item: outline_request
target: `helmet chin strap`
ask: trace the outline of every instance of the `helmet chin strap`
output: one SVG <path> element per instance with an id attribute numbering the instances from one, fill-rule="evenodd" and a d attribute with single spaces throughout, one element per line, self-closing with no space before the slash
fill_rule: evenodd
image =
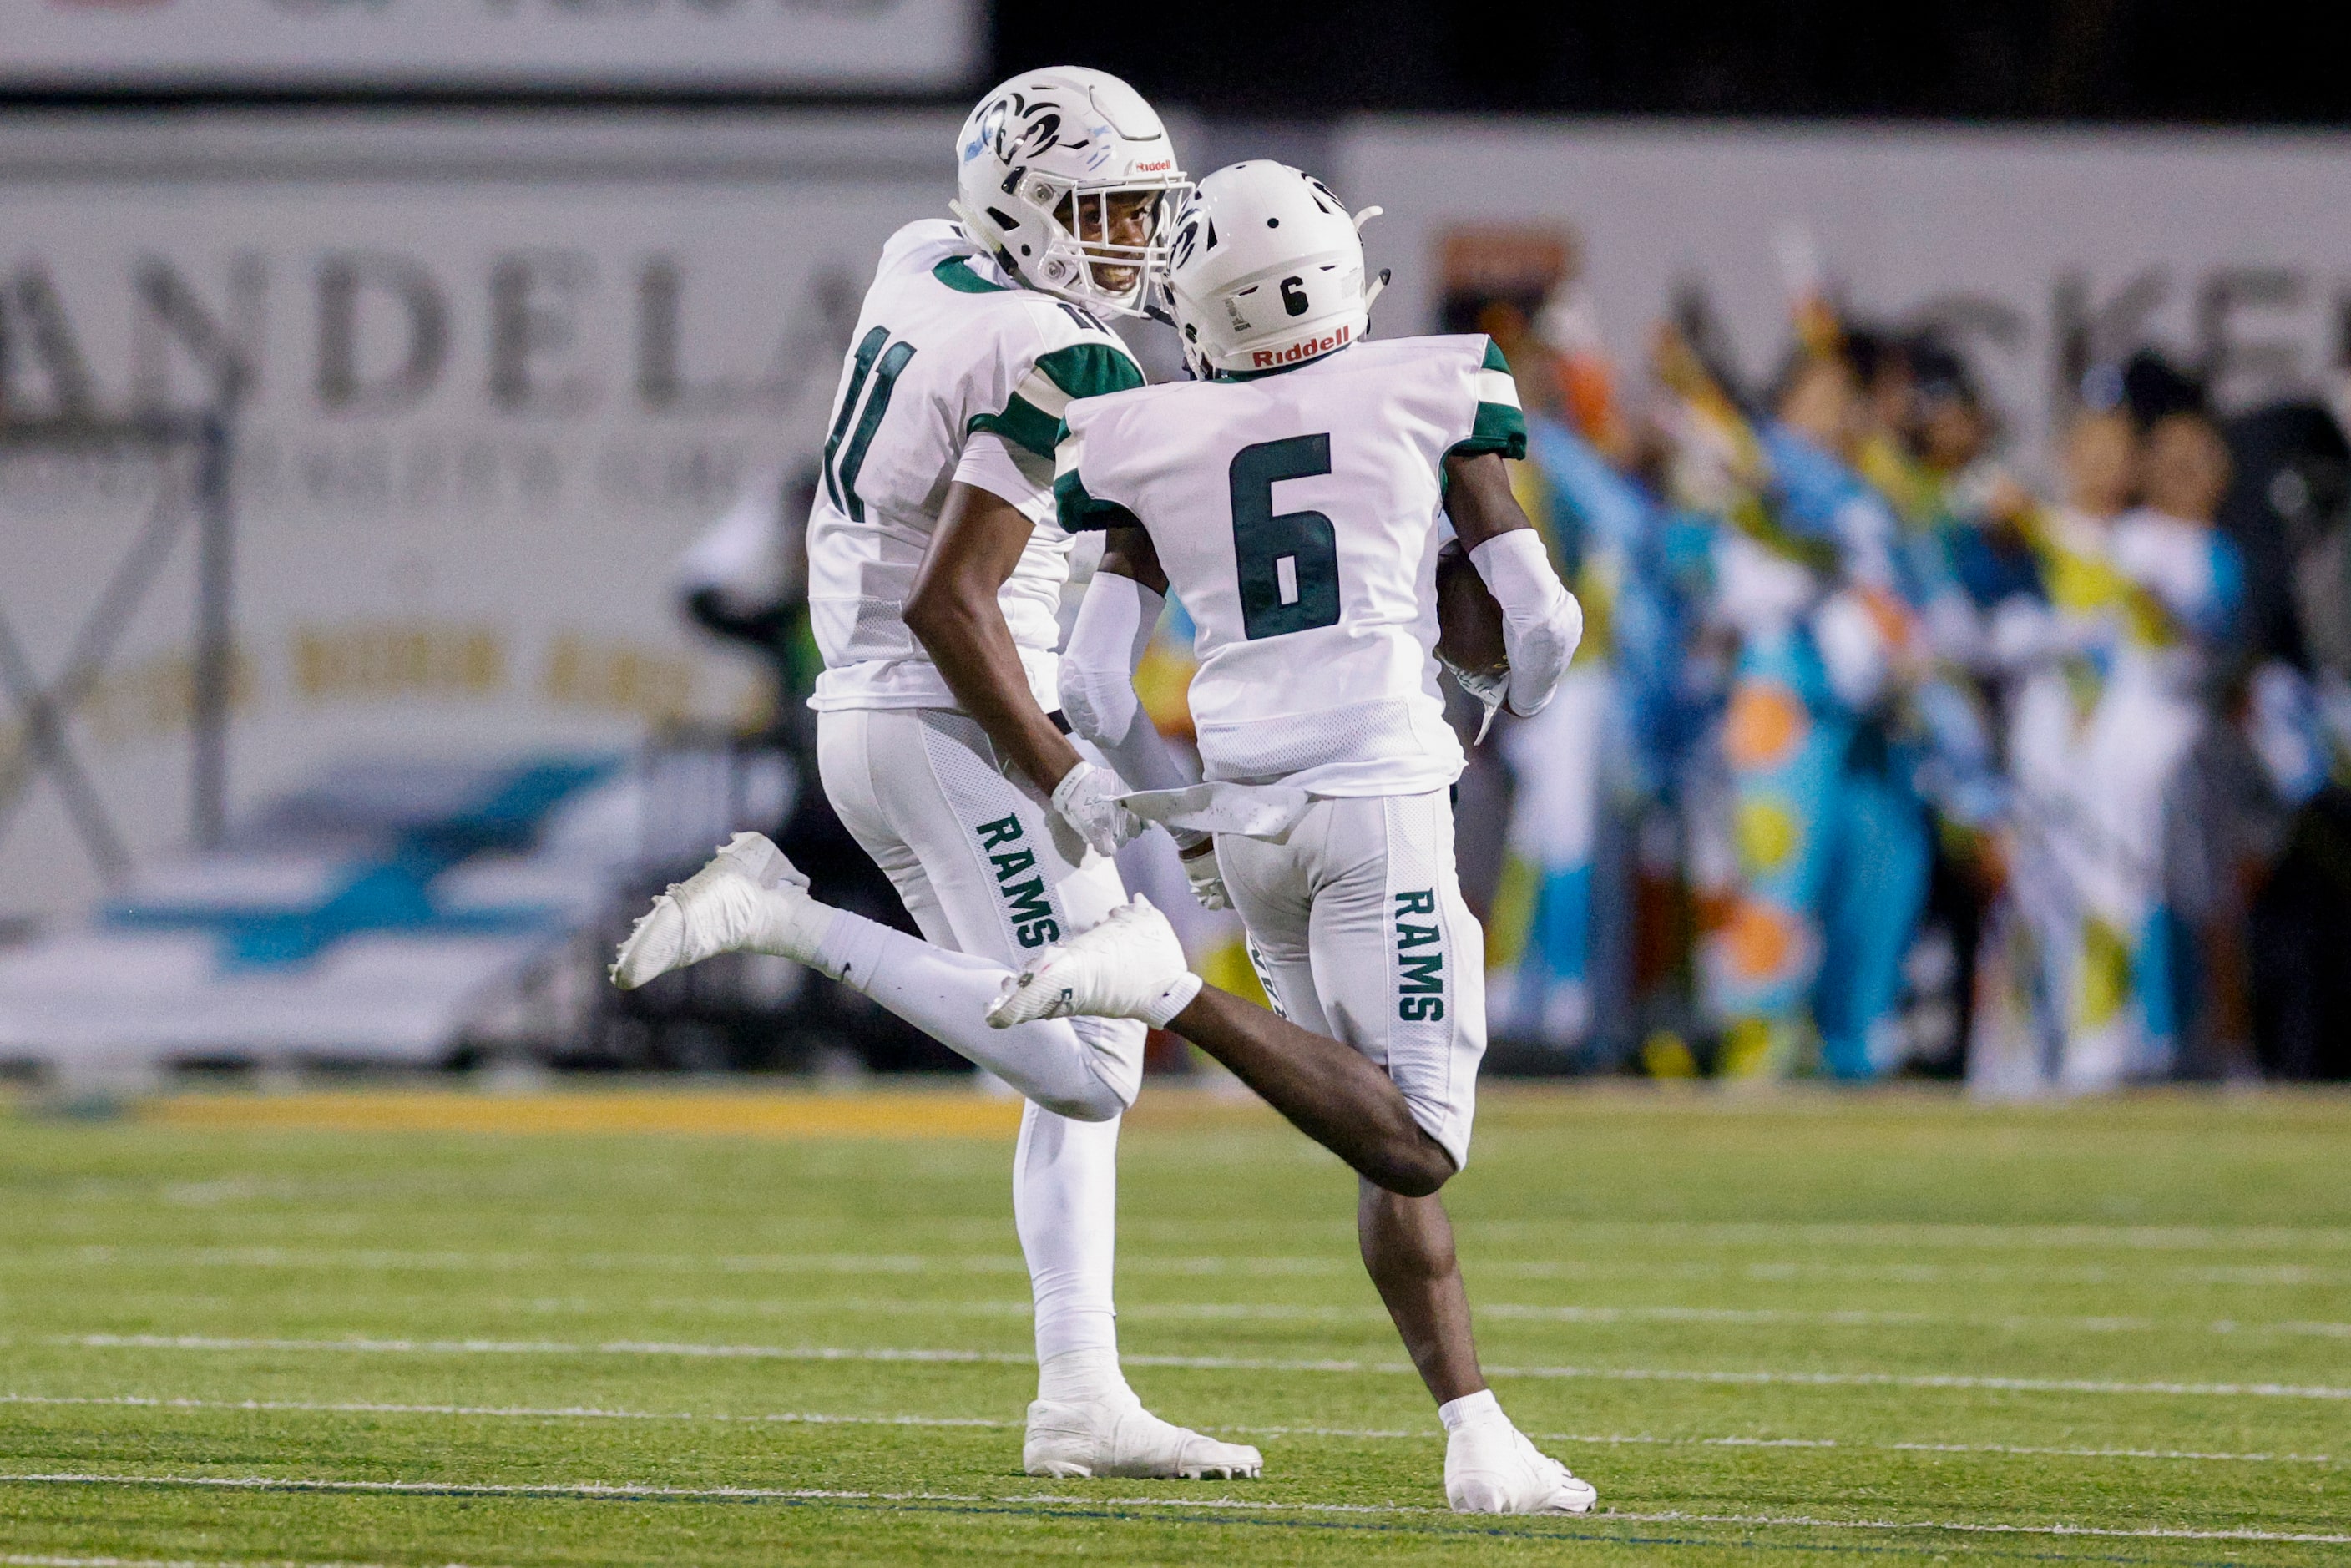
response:
<path id="1" fill-rule="evenodd" d="M 947 204 L 967 238 L 1010 275 L 1028 283 L 1010 254 L 1002 245 L 992 242 L 985 236 L 985 232 L 960 199 L 950 199 Z"/>

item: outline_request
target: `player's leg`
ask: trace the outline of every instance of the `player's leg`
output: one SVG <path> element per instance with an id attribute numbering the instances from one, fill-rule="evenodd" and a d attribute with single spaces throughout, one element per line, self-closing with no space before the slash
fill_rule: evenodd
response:
<path id="1" fill-rule="evenodd" d="M 1482 936 L 1453 888 L 1449 812 L 1439 797 L 1332 800 L 1320 803 L 1282 847 L 1238 841 L 1224 861 L 1228 888 L 1253 930 L 1267 916 L 1289 916 L 1291 904 L 1304 902 L 1303 974 L 1332 1032 L 1385 1071 L 1422 1131 L 1443 1147 L 1456 1169 L 1466 1161 L 1477 1061 L 1483 1049 L 1482 988 L 1465 983 L 1482 964 Z M 1434 1396 L 1442 1404 L 1482 1390 L 1450 1228 L 1434 1192 L 1415 1197 L 1366 1186 L 1359 1206 L 1359 1231 L 1366 1265 Z"/>
<path id="2" fill-rule="evenodd" d="M 1162 915 L 1139 898 L 1092 930 L 1048 950 L 1006 980 L 991 1019 L 1088 1015 L 1137 1018 L 1170 1029 L 1231 1067 L 1295 1124 L 1356 1166 L 1381 1197 L 1431 1192 L 1454 1170 L 1454 1156 L 1429 1133 L 1394 1081 L 1353 1048 L 1205 984 L 1186 970 L 1180 944 Z M 1366 1203 L 1365 1257 L 1433 1388 L 1479 1385 L 1475 1392 L 1439 1403 L 1447 1435 L 1447 1496 L 1463 1511 L 1583 1511 L 1596 1494 L 1520 1435 L 1477 1376 L 1466 1301 L 1441 1206 L 1424 1197 L 1394 1212 L 1383 1200 Z M 1311 985 L 1292 985 L 1291 1006 L 1311 1014 Z"/>
<path id="3" fill-rule="evenodd" d="M 1467 1163 L 1477 1071 L 1485 1046 L 1482 932 L 1458 891 L 1450 805 L 1444 793 L 1322 802 L 1291 837 L 1290 867 L 1250 846 L 1227 862 L 1225 880 L 1246 920 L 1261 901 L 1270 870 L 1312 887 L 1308 944 L 1313 989 L 1335 1034 L 1383 1066 L 1423 1132 L 1444 1149 L 1455 1169 Z M 1367 1269 L 1447 1429 L 1447 1500 L 1464 1511 L 1582 1511 L 1593 1504 L 1594 1490 L 1533 1448 L 1505 1416 L 1479 1368 L 1468 1301 L 1447 1213 L 1435 1193 L 1411 1197 L 1365 1183 L 1359 1187 L 1358 1239 Z"/>
<path id="4" fill-rule="evenodd" d="M 1128 1018 L 1167 1029 L 1206 1051 L 1303 1131 L 1376 1185 L 1403 1193 L 1432 1193 L 1454 1172 L 1454 1158 L 1421 1127 L 1395 1082 L 1358 1051 L 1331 1037 L 1314 988 L 1308 940 L 1311 876 L 1290 865 L 1286 849 L 1228 838 L 1218 854 L 1233 865 L 1246 862 L 1266 891 L 1252 919 L 1251 956 L 1280 1015 L 1208 985 L 1188 971 L 1184 949 L 1165 918 L 1139 897 L 1069 942 L 1057 944 L 1009 979 L 989 1014 L 990 1021 L 1008 1026 L 1043 1018 Z"/>
<path id="5" fill-rule="evenodd" d="M 969 956 L 1001 961 L 1098 924 L 1123 897 L 1113 863 L 1062 838 L 1048 808 L 1005 775 L 977 725 L 955 714 L 929 712 L 870 715 L 854 747 L 840 745 L 826 754 L 828 789 L 857 801 L 846 819 L 906 892 L 935 904 L 943 939 Z M 1119 1365 L 1113 1291 L 1118 1121 L 1066 1118 L 1031 1098 L 1015 1152 L 1015 1223 L 1031 1274 L 1040 1383 L 1024 1444 L 1024 1466 L 1033 1474 L 1255 1475 L 1261 1461 L 1254 1448 L 1219 1443 L 1152 1417 L 1126 1385 Z M 1071 1019 L 1069 1027 L 1095 1061 L 1115 1062 L 1125 1102 L 1139 1083 L 1144 1028 L 1130 1019 Z M 984 1009 L 958 993 L 957 1031 L 985 1030 Z"/>
<path id="6" fill-rule="evenodd" d="M 1353 1048 L 1214 987 L 1203 985 L 1194 998 L 1163 1025 L 1227 1067 L 1303 1133 L 1339 1156 L 1370 1186 L 1400 1194 L 1433 1194 L 1455 1171 L 1452 1157 L 1416 1121 L 1408 1103 L 1386 1073 Z"/>
<path id="7" fill-rule="evenodd" d="M 1402 1192 L 1432 1193 L 1451 1176 L 1456 1163 L 1419 1125 L 1392 1079 L 1331 1025 L 1314 980 L 1311 943 L 1315 862 L 1329 812 L 1317 810 L 1280 846 L 1228 834 L 1219 841 L 1219 865 L 1233 865 L 1249 884 L 1249 904 L 1241 906 L 1251 959 L 1275 1011 L 1293 1028 L 1267 1030 L 1263 1011 L 1234 998 L 1203 997 L 1171 1026 L 1180 1036 L 1201 1045 L 1311 1137 L 1335 1152 L 1367 1182 Z"/>
<path id="8" fill-rule="evenodd" d="M 844 821 L 875 857 L 926 931 L 943 939 L 935 945 L 820 903 L 806 894 L 806 878 L 759 834 L 740 834 L 695 875 L 660 896 L 623 945 L 612 969 L 615 982 L 630 988 L 722 951 L 759 951 L 789 956 L 851 986 L 1007 1081 L 1034 1103 L 1091 1121 L 1115 1117 L 1133 1098 L 1140 1079 L 1141 1031 L 1104 1025 L 1054 1022 L 1016 1030 L 990 1030 L 981 1019 L 1005 973 L 1001 957 L 966 950 L 955 922 L 958 877 L 934 875 L 916 846 L 888 820 L 913 813 L 883 810 L 871 779 L 875 728 L 900 751 L 915 714 L 851 712 L 823 716 L 819 751 L 828 790 Z M 902 791 L 911 773 L 901 757 L 898 770 Z"/>

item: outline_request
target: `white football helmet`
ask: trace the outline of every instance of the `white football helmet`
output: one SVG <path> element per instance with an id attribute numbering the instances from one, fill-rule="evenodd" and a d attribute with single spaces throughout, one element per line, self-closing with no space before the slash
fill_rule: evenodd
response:
<path id="1" fill-rule="evenodd" d="M 1353 217 L 1322 182 L 1290 166 L 1259 159 L 1229 165 L 1205 177 L 1176 217 L 1167 278 L 1174 317 L 1192 371 L 1204 379 L 1216 372 L 1245 373 L 1277 369 L 1333 351 L 1364 336 L 1374 287 L 1366 293 L 1360 225 L 1381 210 L 1374 206 Z"/>
<path id="2" fill-rule="evenodd" d="M 1057 66 L 1016 76 L 987 95 L 967 119 L 958 138 L 958 196 L 951 206 L 967 229 L 1032 287 L 1117 314 L 1144 315 L 1164 277 L 1171 205 L 1188 186 L 1161 119 L 1132 87 L 1103 71 Z"/>

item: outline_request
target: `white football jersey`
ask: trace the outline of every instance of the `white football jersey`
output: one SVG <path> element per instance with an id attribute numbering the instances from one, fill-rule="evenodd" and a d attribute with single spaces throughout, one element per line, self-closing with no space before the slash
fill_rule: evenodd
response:
<path id="1" fill-rule="evenodd" d="M 1139 525 L 1148 531 L 1172 589 L 1194 621 L 1198 667 L 1188 695 L 1207 779 L 1289 784 L 1330 797 L 1417 793 L 1450 784 L 1466 758 L 1444 716 L 1433 651 L 1437 633 L 1434 583 L 1447 455 L 1458 452 L 1525 455 L 1525 425 L 1507 364 L 1487 337 L 1454 336 L 1360 342 L 1293 367 L 1238 378 L 1145 388 L 1071 403 L 1057 456 L 1056 497 L 1063 528 Z"/>
<path id="2" fill-rule="evenodd" d="M 902 227 L 888 243 L 861 310 L 831 416 L 808 538 L 811 626 L 826 665 L 810 703 L 816 709 L 956 706 L 953 694 L 905 624 L 903 612 L 952 481 L 961 478 L 1006 497 L 1038 526 L 998 599 L 1040 706 L 1056 706 L 1058 610 L 1071 540 L 1054 522 L 1050 463 L 1060 419 L 1071 398 L 1141 386 L 1143 375 L 1120 340 L 1086 310 L 1015 284 L 955 223 L 925 220 Z"/>

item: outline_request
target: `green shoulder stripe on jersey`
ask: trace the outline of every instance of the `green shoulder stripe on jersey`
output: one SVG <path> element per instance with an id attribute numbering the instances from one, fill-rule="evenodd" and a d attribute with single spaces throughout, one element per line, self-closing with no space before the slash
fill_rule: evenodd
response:
<path id="1" fill-rule="evenodd" d="M 1527 456 L 1527 432 L 1523 413 L 1516 406 L 1480 401 L 1478 405 L 1471 436 L 1450 448 L 1447 455 L 1473 455 L 1495 452 L 1509 459 L 1522 460 Z"/>
<path id="2" fill-rule="evenodd" d="M 1119 347 L 1099 341 L 1069 345 L 1040 356 L 1035 365 L 1069 400 L 1102 395 L 1143 386 L 1144 377 L 1132 357 Z"/>
<path id="3" fill-rule="evenodd" d="M 1015 443 L 1040 457 L 1051 458 L 1061 418 L 1071 401 L 1143 386 L 1142 372 L 1123 349 L 1106 343 L 1090 342 L 1066 346 L 1041 355 L 1014 391 L 1002 412 L 972 416 L 966 430 L 987 430 Z"/>
<path id="4" fill-rule="evenodd" d="M 1480 369 L 1474 375 L 1478 401 L 1471 436 L 1451 448 L 1447 455 L 1497 453 L 1510 459 L 1524 460 L 1527 451 L 1526 427 L 1517 388 L 1502 351 L 1490 337 L 1486 340 Z"/>
<path id="5" fill-rule="evenodd" d="M 1006 408 L 999 413 L 974 415 L 967 423 L 967 432 L 984 430 L 996 434 L 1040 457 L 1051 457 L 1059 418 L 1045 413 L 1017 393 L 1008 399 Z"/>
<path id="6" fill-rule="evenodd" d="M 991 282 L 978 276 L 964 257 L 950 257 L 937 264 L 931 271 L 935 278 L 950 288 L 959 292 L 976 294 L 1009 291 L 1004 286 Z"/>
<path id="7" fill-rule="evenodd" d="M 1065 532 L 1095 531 L 1113 528 L 1140 526 L 1139 521 L 1128 509 L 1113 502 L 1098 499 L 1088 494 L 1076 464 L 1070 460 L 1071 446 L 1065 444 L 1062 450 L 1065 455 L 1053 486 L 1059 524 Z"/>

